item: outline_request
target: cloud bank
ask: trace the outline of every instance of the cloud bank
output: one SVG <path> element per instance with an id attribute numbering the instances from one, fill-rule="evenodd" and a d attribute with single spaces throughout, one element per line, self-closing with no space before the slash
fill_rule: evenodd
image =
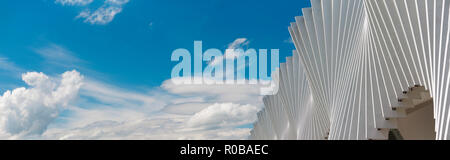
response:
<path id="1" fill-rule="evenodd" d="M 6 134 L 17 136 L 25 136 L 29 135 L 42 134 L 50 123 L 56 118 L 63 109 L 67 107 L 72 100 L 78 95 L 78 92 L 81 87 L 83 78 L 77 71 L 70 71 L 62 74 L 59 79 L 53 79 L 42 73 L 33 72 L 29 72 L 22 75 L 22 80 L 31 88 L 18 88 L 11 91 L 6 91 L 0 98 L 0 131 Z"/>
<path id="2" fill-rule="evenodd" d="M 249 135 L 250 128 L 242 128 L 239 126 L 252 124 L 256 119 L 256 114 L 261 108 L 258 86 L 244 85 L 237 86 L 233 85 L 173 85 L 171 80 L 167 80 L 158 88 L 145 93 L 133 92 L 81 76 L 78 71 L 68 71 L 59 76 L 52 77 L 43 73 L 31 72 L 23 74 L 22 79 L 29 88 L 21 87 L 4 93 L 0 98 L 0 138 L 5 139 L 246 139 Z"/>
<path id="3" fill-rule="evenodd" d="M 87 79 L 80 92 L 80 102 L 77 107 L 68 108 L 73 115 L 63 118 L 69 122 L 58 125 L 54 125 L 42 135 L 42 139 L 246 139 L 249 135 L 250 128 L 240 128 L 240 126 L 253 123 L 256 119 L 256 113 L 260 110 L 262 105 L 259 100 L 259 90 L 257 86 L 242 85 L 240 89 L 233 85 L 226 86 L 216 85 L 173 85 L 171 80 L 167 80 L 158 88 L 146 93 L 137 93 Z"/>

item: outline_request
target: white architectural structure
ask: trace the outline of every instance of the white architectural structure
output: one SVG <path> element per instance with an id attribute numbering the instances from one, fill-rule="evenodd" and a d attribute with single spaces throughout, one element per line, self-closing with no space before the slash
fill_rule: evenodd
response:
<path id="1" fill-rule="evenodd" d="M 274 79 L 279 81 L 279 90 L 276 95 L 264 97 L 265 109 L 258 113 L 259 120 L 254 125 L 250 139 L 317 139 L 346 140 L 350 139 L 367 140 L 387 139 L 393 137 L 408 139 L 436 139 L 441 140 L 450 139 L 450 89 L 450 60 L 449 51 L 450 31 L 449 27 L 450 19 L 450 0 L 311 0 L 312 7 L 303 9 L 303 16 L 295 17 L 295 22 L 291 23 L 289 30 L 296 49 L 291 57 L 287 58 L 286 63 L 282 64 Z"/>

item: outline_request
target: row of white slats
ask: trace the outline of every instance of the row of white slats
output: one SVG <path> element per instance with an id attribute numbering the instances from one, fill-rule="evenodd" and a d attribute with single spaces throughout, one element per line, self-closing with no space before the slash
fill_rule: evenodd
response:
<path id="1" fill-rule="evenodd" d="M 276 95 L 264 97 L 265 110 L 258 114 L 259 119 L 251 133 L 251 139 L 325 139 L 386 139 L 388 129 L 396 128 L 396 119 L 405 116 L 404 109 L 413 107 L 411 99 L 421 97 L 422 93 L 417 97 L 406 96 L 403 92 L 414 86 L 423 86 L 433 98 L 435 124 L 437 139 L 450 139 L 449 127 L 450 115 L 449 111 L 450 65 L 449 49 L 450 33 L 449 25 L 450 21 L 450 0 L 311 0 L 312 7 L 303 9 L 303 16 L 295 17 L 295 22 L 290 24 L 289 31 L 296 48 L 292 57 L 288 57 L 285 63 L 280 65 L 279 74 L 279 91 Z M 400 103 L 399 98 L 404 99 Z"/>

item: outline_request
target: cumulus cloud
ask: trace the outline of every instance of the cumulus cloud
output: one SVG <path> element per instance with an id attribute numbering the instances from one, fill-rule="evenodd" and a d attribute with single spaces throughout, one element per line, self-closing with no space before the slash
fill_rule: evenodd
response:
<path id="1" fill-rule="evenodd" d="M 224 103 L 220 104 L 216 103 L 216 104 L 210 106 L 197 113 L 188 120 L 188 125 L 192 127 L 210 128 L 214 128 L 216 127 L 220 128 L 229 127 L 235 127 L 241 125 L 252 123 L 257 119 L 256 114 L 259 110 L 259 108 L 255 106 L 251 105 L 242 105 L 230 103 Z"/>
<path id="2" fill-rule="evenodd" d="M 0 131 L 13 136 L 17 136 L 38 135 L 43 133 L 51 122 L 56 118 L 63 109 L 67 107 L 72 100 L 78 95 L 78 91 L 82 84 L 83 77 L 76 70 L 63 73 L 60 78 L 52 78 L 42 73 L 30 72 L 23 74 L 22 79 L 31 88 L 18 88 L 11 91 L 6 91 L 0 98 Z"/>
<path id="3" fill-rule="evenodd" d="M 130 1 L 128 0 L 105 0 L 104 4 L 98 8 L 96 10 L 92 11 L 89 9 L 87 9 L 81 12 L 76 18 L 85 18 L 84 22 L 94 24 L 100 24 L 102 25 L 111 22 L 118 13 L 122 12 L 123 5 L 124 5 Z"/>
<path id="4" fill-rule="evenodd" d="M 187 102 L 189 103 L 175 104 L 170 104 L 166 106 L 163 110 L 163 112 L 175 114 L 186 115 L 192 115 L 206 108 L 212 104 L 203 102 L 199 103 L 193 102 Z"/>

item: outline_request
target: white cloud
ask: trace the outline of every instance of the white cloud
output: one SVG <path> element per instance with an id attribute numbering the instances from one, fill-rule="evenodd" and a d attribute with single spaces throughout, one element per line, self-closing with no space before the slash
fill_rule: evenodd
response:
<path id="1" fill-rule="evenodd" d="M 204 85 L 188 84 L 175 84 L 173 79 L 167 80 L 162 83 L 161 88 L 162 88 L 170 93 L 179 95 L 184 96 L 199 97 L 199 96 L 203 97 L 207 99 L 213 103 L 229 103 L 227 102 L 242 104 L 256 104 L 254 105 L 260 104 L 262 97 L 260 94 L 260 88 L 265 86 L 259 84 L 253 85 L 246 83 L 241 85 L 229 84 Z M 174 81 L 182 81 L 189 80 L 189 78 L 178 78 Z"/>
<path id="2" fill-rule="evenodd" d="M 91 9 L 86 9 L 79 14 L 76 18 L 85 18 L 84 22 L 94 24 L 101 24 L 101 25 L 109 23 L 113 20 L 116 15 L 122 11 L 124 5 L 130 1 L 128 0 L 105 0 L 104 4 L 98 8 L 94 11 L 89 10 Z"/>
<path id="3" fill-rule="evenodd" d="M 227 52 L 221 57 L 216 57 L 213 61 L 208 64 L 211 65 L 218 65 L 222 64 L 224 60 L 229 59 L 234 59 L 240 56 L 244 53 L 238 52 L 237 53 L 237 49 L 244 49 L 244 47 L 248 47 L 249 43 L 250 43 L 247 38 L 238 38 L 229 44 L 227 49 L 233 50 L 235 51 Z"/>
<path id="4" fill-rule="evenodd" d="M 82 11 L 76 16 L 76 19 L 81 18 L 83 18 L 85 23 L 104 25 L 109 23 L 113 20 L 115 16 L 121 12 L 122 12 L 123 8 L 123 6 L 129 2 L 131 0 L 104 0 L 102 5 L 93 10 L 91 9 L 90 4 L 92 4 L 93 0 L 55 0 L 55 3 L 60 4 L 66 6 L 84 6 Z"/>
<path id="5" fill-rule="evenodd" d="M 257 117 L 256 118 L 256 113 L 260 110 L 258 107 L 251 105 L 243 105 L 228 103 L 224 103 L 220 104 L 216 103 L 216 104 L 210 106 L 197 113 L 189 119 L 188 123 L 190 127 L 211 128 L 215 128 L 234 127 L 251 123 L 255 121 Z"/>
<path id="6" fill-rule="evenodd" d="M 71 71 L 63 73 L 59 79 L 49 77 L 43 73 L 31 72 L 22 75 L 22 79 L 31 88 L 18 88 L 11 91 L 6 91 L 0 98 L 0 132 L 17 137 L 42 134 L 53 120 L 58 117 L 60 111 L 67 107 L 72 100 L 78 95 L 78 91 L 82 84 L 83 77 L 76 71 Z"/>
<path id="7" fill-rule="evenodd" d="M 60 4 L 65 5 L 76 6 L 74 5 L 82 6 L 87 5 L 93 2 L 93 0 L 56 0 L 55 3 L 59 3 Z"/>
<path id="8" fill-rule="evenodd" d="M 105 4 L 119 5 L 123 5 L 129 2 L 129 0 L 105 0 Z"/>

